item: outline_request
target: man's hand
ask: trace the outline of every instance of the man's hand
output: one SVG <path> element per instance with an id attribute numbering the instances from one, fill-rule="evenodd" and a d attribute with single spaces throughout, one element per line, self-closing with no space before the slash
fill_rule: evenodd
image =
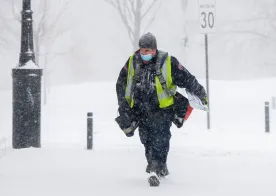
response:
<path id="1" fill-rule="evenodd" d="M 208 97 L 203 97 L 201 100 L 203 105 L 206 105 L 208 108 Z"/>
<path id="2" fill-rule="evenodd" d="M 194 95 L 196 94 L 191 93 L 188 91 L 186 91 L 186 92 L 188 96 L 189 103 L 191 106 L 192 107 L 200 110 L 207 111 L 208 111 L 208 99 L 206 95 L 202 96 L 199 96 L 201 97 Z"/>
<path id="3" fill-rule="evenodd" d="M 116 118 L 115 120 L 118 124 L 121 129 L 126 135 L 128 137 L 130 137 L 134 135 L 134 132 L 137 127 L 138 127 L 138 123 L 137 121 L 133 121 L 130 116 L 126 113 L 125 113 L 121 115 Z"/>

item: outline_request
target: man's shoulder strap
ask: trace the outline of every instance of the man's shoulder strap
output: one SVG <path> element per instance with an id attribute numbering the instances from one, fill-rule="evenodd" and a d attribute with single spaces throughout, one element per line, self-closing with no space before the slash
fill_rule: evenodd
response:
<path id="1" fill-rule="evenodd" d="M 140 67 L 142 63 L 141 59 L 138 57 L 140 56 L 135 53 L 133 56 L 133 66 L 136 73 L 134 74 L 136 75 L 140 73 Z"/>
<path id="2" fill-rule="evenodd" d="M 135 70 L 135 74 L 133 78 L 133 84 L 132 84 L 130 97 L 132 97 L 134 92 L 134 88 L 136 85 L 138 75 L 139 77 L 140 71 L 140 66 L 142 62 L 141 61 L 139 57 L 135 52 L 132 57 L 133 59 L 132 58 L 133 69 Z"/>
<path id="3" fill-rule="evenodd" d="M 166 52 L 159 50 L 158 53 L 156 62 L 156 66 L 157 64 L 160 68 L 160 70 L 162 66 L 168 56 L 168 52 Z"/>
<path id="4" fill-rule="evenodd" d="M 156 73 L 162 85 L 162 82 L 164 82 L 165 81 L 166 82 L 164 79 L 164 76 L 162 75 L 161 70 L 163 63 L 164 63 L 168 55 L 168 53 L 167 52 L 163 52 L 163 51 L 158 51 L 157 59 L 156 59 L 155 69 L 156 69 Z M 160 80 L 161 77 L 161 80 Z M 162 79 L 162 82 L 161 82 Z"/>
<path id="5" fill-rule="evenodd" d="M 161 68 L 163 64 L 166 60 L 167 56 L 168 58 L 168 53 L 163 51 L 158 51 L 158 54 L 155 67 L 156 69 L 156 74 L 159 79 L 160 82 L 162 86 L 163 90 L 165 90 L 169 95 L 174 96 L 174 93 L 169 90 L 167 86 L 166 80 L 165 80 L 163 75 L 161 71 Z"/>

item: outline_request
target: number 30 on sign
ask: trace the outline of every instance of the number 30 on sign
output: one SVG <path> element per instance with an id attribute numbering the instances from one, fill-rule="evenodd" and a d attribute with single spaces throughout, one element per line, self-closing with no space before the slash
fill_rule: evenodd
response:
<path id="1" fill-rule="evenodd" d="M 200 27 L 201 33 L 207 34 L 210 33 L 214 33 L 215 31 L 215 18 L 216 4 L 215 0 L 199 0 L 199 9 Z"/>

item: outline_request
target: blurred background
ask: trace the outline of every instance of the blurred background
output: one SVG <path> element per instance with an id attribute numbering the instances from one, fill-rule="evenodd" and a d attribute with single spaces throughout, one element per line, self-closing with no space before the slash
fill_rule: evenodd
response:
<path id="1" fill-rule="evenodd" d="M 205 78 L 204 35 L 199 32 L 200 24 L 198 10 L 198 1 L 186 0 L 161 0 L 141 1 L 142 5 L 141 11 L 135 8 L 138 1 L 134 1 L 134 8 L 131 1 L 99 0 L 80 0 L 76 1 L 70 0 L 41 0 L 32 2 L 32 6 L 34 21 L 34 35 L 37 64 L 44 69 L 44 78 L 45 88 L 49 89 L 55 85 L 79 83 L 90 81 L 112 81 L 116 80 L 119 72 L 129 56 L 137 47 L 137 36 L 146 32 L 152 32 L 158 39 L 158 48 L 165 50 L 177 58 L 195 75 L 200 78 Z M 217 0 L 216 5 L 216 34 L 209 34 L 209 54 L 210 78 L 217 80 L 250 80 L 276 76 L 276 0 L 270 0 Z M 0 89 L 11 89 L 12 79 L 10 70 L 17 65 L 20 51 L 20 40 L 21 28 L 20 21 L 22 6 L 22 0 L 0 0 L 0 68 Z M 140 22 L 134 15 L 139 11 L 143 15 Z"/>
<path id="2" fill-rule="evenodd" d="M 158 48 L 168 52 L 179 60 L 191 73 L 197 77 L 202 85 L 206 85 L 205 70 L 205 39 L 200 30 L 199 9 L 199 1 L 184 0 L 43 0 L 37 1 L 33 0 L 32 5 L 34 24 L 34 40 L 36 63 L 43 69 L 42 84 L 42 133 L 48 135 L 42 138 L 57 138 L 67 140 L 70 133 L 74 138 L 81 133 L 80 138 L 85 139 L 86 112 L 95 112 L 96 130 L 111 131 L 115 129 L 114 135 L 120 133 L 119 127 L 115 123 L 114 119 L 117 115 L 117 102 L 115 90 L 115 84 L 120 71 L 131 54 L 138 49 L 138 40 L 143 33 L 150 32 L 156 36 Z M 216 0 L 215 33 L 208 34 L 211 122 L 213 130 L 233 132 L 264 132 L 264 102 L 269 101 L 276 96 L 274 88 L 276 73 L 276 0 Z M 0 0 L 0 124 L 0 135 L 10 136 L 12 132 L 12 69 L 16 67 L 19 62 L 20 49 L 22 0 Z M 184 131 L 198 130 L 201 132 L 206 130 L 206 116 L 204 112 L 195 111 L 185 126 Z M 275 121 L 275 115 L 271 114 L 271 119 Z M 108 124 L 112 129 L 105 129 Z M 59 132 L 60 137 L 56 137 Z"/>
<path id="3" fill-rule="evenodd" d="M 198 0 L 32 0 L 35 56 L 36 62 L 43 70 L 42 82 L 41 129 L 42 147 L 51 147 L 50 151 L 17 151 L 1 162 L 0 173 L 1 195 L 42 195 L 55 195 L 63 192 L 68 195 L 96 192 L 112 194 L 122 192 L 122 196 L 134 191 L 143 196 L 146 189 L 139 189 L 140 171 L 144 170 L 142 162 L 144 158 L 137 131 L 134 137 L 127 138 L 114 120 L 118 114 L 117 110 L 116 81 L 120 71 L 131 54 L 138 49 L 138 39 L 143 33 L 150 32 L 156 36 L 158 48 L 176 57 L 206 88 L 205 37 L 200 31 L 199 8 Z M 183 188 L 191 195 L 262 195 L 275 196 L 276 110 L 276 0 L 216 0 L 215 33 L 208 35 L 209 60 L 211 129 L 207 130 L 206 112 L 195 109 L 181 129 L 172 126 L 172 138 L 171 159 L 173 179 L 171 189 L 160 189 L 159 195 L 170 193 L 183 193 Z M 0 0 L 0 159 L 2 149 L 8 147 L 8 152 L 12 150 L 13 114 L 12 69 L 18 66 L 20 51 L 22 0 Z M 77 148 L 84 149 L 87 141 L 87 112 L 93 112 L 93 135 L 95 149 L 93 155 L 73 150 Z M 270 132 L 266 130 L 268 124 L 264 109 L 269 110 L 270 106 L 264 107 L 264 103 L 271 101 L 270 124 Z M 66 147 L 68 143 L 69 151 L 60 151 L 55 147 Z M 177 89 L 182 93 L 184 89 Z"/>

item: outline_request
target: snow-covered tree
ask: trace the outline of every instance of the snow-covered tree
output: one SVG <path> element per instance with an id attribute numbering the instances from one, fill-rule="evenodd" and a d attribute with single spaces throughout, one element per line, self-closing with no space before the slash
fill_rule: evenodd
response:
<path id="1" fill-rule="evenodd" d="M 188 42 L 189 38 L 188 40 L 187 25 L 187 14 L 188 0 L 182 0 L 181 2 L 181 6 L 184 13 L 184 20 L 183 18 L 184 24 L 183 23 L 184 29 L 184 33 L 183 37 L 184 47 L 187 48 L 188 46 Z"/>
<path id="2" fill-rule="evenodd" d="M 44 89 L 44 104 L 47 100 L 47 95 L 49 91 L 50 87 L 49 82 L 50 76 L 54 69 L 54 67 L 51 67 L 51 63 L 57 58 L 69 53 L 73 49 L 57 50 L 55 49 L 65 34 L 70 33 L 70 26 L 60 25 L 67 8 L 70 0 L 65 0 L 58 2 L 51 0 L 41 0 L 38 2 L 32 1 L 33 19 L 34 51 L 35 49 L 36 63 L 43 69 Z M 0 14 L 0 25 L 5 32 L 4 34 L 0 34 L 0 43 L 3 42 L 2 46 L 9 50 L 19 49 L 18 44 L 20 41 L 21 15 L 22 5 L 22 1 L 14 0 L 6 0 L 2 3 L 6 3 L 5 10 L 1 9 Z M 55 8 L 57 3 L 61 9 L 56 10 Z M 13 44 L 18 47 L 12 47 Z M 9 43 L 6 41 L 9 40 Z"/>
<path id="3" fill-rule="evenodd" d="M 240 56 L 245 57 L 241 60 L 243 60 L 244 68 L 244 72 L 249 71 L 254 72 L 260 76 L 276 76 L 272 72 L 276 73 L 276 59 L 273 51 L 276 50 L 276 0 L 263 0 L 265 1 L 250 0 L 246 6 L 250 8 L 247 13 L 243 18 L 230 21 L 225 25 L 219 33 L 226 36 L 228 41 L 236 44 L 232 51 L 234 54 L 233 58 L 236 58 Z M 241 66 L 236 67 L 237 72 L 241 72 Z"/>
<path id="4" fill-rule="evenodd" d="M 134 50 L 136 50 L 137 49 L 139 40 L 141 33 L 144 33 L 154 21 L 155 20 L 155 16 L 158 9 L 162 2 L 162 0 L 104 0 L 113 6 L 118 12 L 128 32 L 128 34 Z"/>

